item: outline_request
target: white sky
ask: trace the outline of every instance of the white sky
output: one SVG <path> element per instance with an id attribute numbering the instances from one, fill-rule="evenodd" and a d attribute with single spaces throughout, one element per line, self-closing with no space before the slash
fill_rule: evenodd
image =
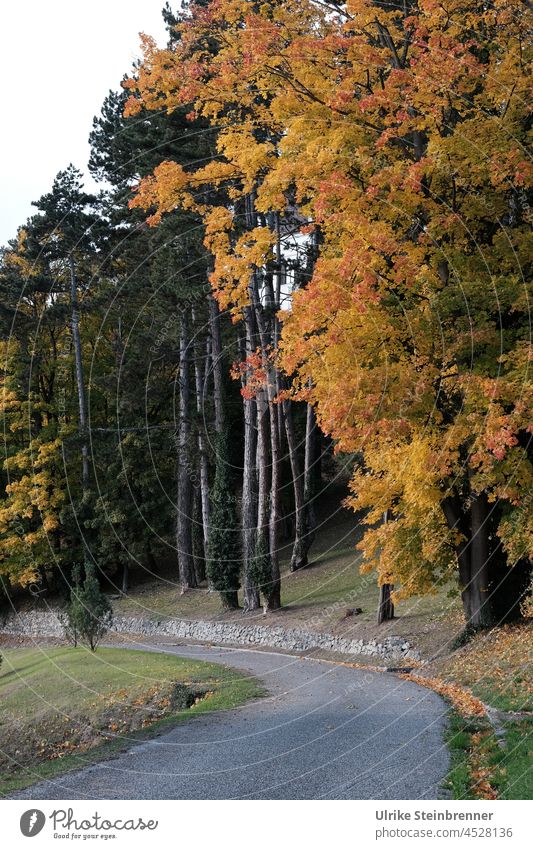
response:
<path id="1" fill-rule="evenodd" d="M 30 204 L 50 189 L 54 176 L 71 162 L 85 172 L 89 154 L 88 138 L 94 116 L 100 112 L 102 103 L 109 90 L 118 88 L 123 75 L 139 56 L 139 32 L 143 31 L 155 37 L 159 43 L 164 41 L 165 31 L 161 13 L 165 0 L 22 0 L 0 0 L 0 77 L 2 89 L 2 130 L 0 134 L 0 245 L 15 236 L 16 230 L 35 210 Z M 91 189 L 94 184 L 88 179 L 86 186 Z M 180 4 L 171 1 L 174 10 Z"/>

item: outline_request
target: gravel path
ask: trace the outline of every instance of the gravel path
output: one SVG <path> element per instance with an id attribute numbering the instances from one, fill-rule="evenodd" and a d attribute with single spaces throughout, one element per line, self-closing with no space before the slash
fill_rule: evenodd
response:
<path id="1" fill-rule="evenodd" d="M 269 652 L 203 646 L 142 644 L 140 648 L 216 662 L 252 673 L 263 681 L 271 696 L 233 710 L 207 714 L 184 722 L 159 737 L 136 745 L 113 759 L 50 781 L 44 781 L 17 794 L 14 798 L 49 799 L 435 799 L 441 795 L 439 788 L 450 762 L 442 737 L 446 716 L 446 704 L 434 693 L 395 676 Z"/>

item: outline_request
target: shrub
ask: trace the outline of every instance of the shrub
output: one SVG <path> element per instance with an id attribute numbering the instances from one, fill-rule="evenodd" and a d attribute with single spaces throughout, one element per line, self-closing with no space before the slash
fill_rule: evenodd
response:
<path id="1" fill-rule="evenodd" d="M 67 636 L 75 646 L 81 641 L 86 642 L 92 651 L 95 651 L 100 640 L 107 632 L 112 622 L 112 610 L 110 602 L 102 592 L 93 565 L 87 569 L 85 580 L 81 585 L 80 576 L 80 569 L 78 565 L 73 572 L 73 584 L 70 602 L 66 614 L 66 621 L 64 625 Z"/>

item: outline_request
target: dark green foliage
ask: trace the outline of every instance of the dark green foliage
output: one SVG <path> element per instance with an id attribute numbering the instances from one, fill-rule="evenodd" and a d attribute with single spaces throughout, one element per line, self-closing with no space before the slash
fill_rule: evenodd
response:
<path id="1" fill-rule="evenodd" d="M 249 571 L 251 580 L 256 588 L 261 592 L 267 593 L 272 579 L 272 568 L 267 537 L 265 532 L 258 532 L 255 548 L 253 561 L 251 562 Z"/>
<path id="2" fill-rule="evenodd" d="M 67 609 L 65 625 L 65 630 L 69 638 L 75 646 L 80 641 L 86 642 L 91 650 L 95 651 L 99 641 L 107 632 L 112 622 L 112 610 L 109 600 L 101 591 L 94 567 L 89 567 L 84 582 L 80 581 L 80 567 L 76 566 L 73 572 L 73 584 L 70 603 Z"/>
<path id="3" fill-rule="evenodd" d="M 240 585 L 240 577 L 242 558 L 241 538 L 234 493 L 234 488 L 230 473 L 227 438 L 225 434 L 219 434 L 217 438 L 216 472 L 211 494 L 211 517 L 207 561 L 207 573 L 211 586 L 220 593 L 224 605 L 228 607 L 237 607 L 236 595 Z"/>
<path id="4" fill-rule="evenodd" d="M 174 517 L 171 503 L 166 494 L 174 489 L 175 450 L 170 430 L 155 430 L 151 433 L 143 432 L 141 424 L 142 410 L 137 420 L 140 430 L 131 432 L 121 432 L 110 427 L 108 432 L 100 432 L 93 435 L 93 465 L 96 490 L 91 519 L 87 521 L 91 535 L 91 554 L 117 591 L 121 591 L 123 568 L 142 567 L 156 560 L 162 560 L 172 554 Z"/>

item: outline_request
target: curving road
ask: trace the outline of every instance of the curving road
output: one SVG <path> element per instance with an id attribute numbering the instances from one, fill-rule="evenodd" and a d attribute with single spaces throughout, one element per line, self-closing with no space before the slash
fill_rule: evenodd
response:
<path id="1" fill-rule="evenodd" d="M 206 646 L 141 645 L 142 648 L 222 663 L 257 675 L 267 686 L 270 696 L 237 709 L 197 717 L 148 742 L 133 744 L 131 749 L 118 757 L 53 780 L 41 782 L 14 797 L 32 799 L 435 799 L 441 795 L 439 788 L 450 763 L 442 737 L 446 716 L 446 704 L 431 691 L 394 676 L 281 654 Z"/>

